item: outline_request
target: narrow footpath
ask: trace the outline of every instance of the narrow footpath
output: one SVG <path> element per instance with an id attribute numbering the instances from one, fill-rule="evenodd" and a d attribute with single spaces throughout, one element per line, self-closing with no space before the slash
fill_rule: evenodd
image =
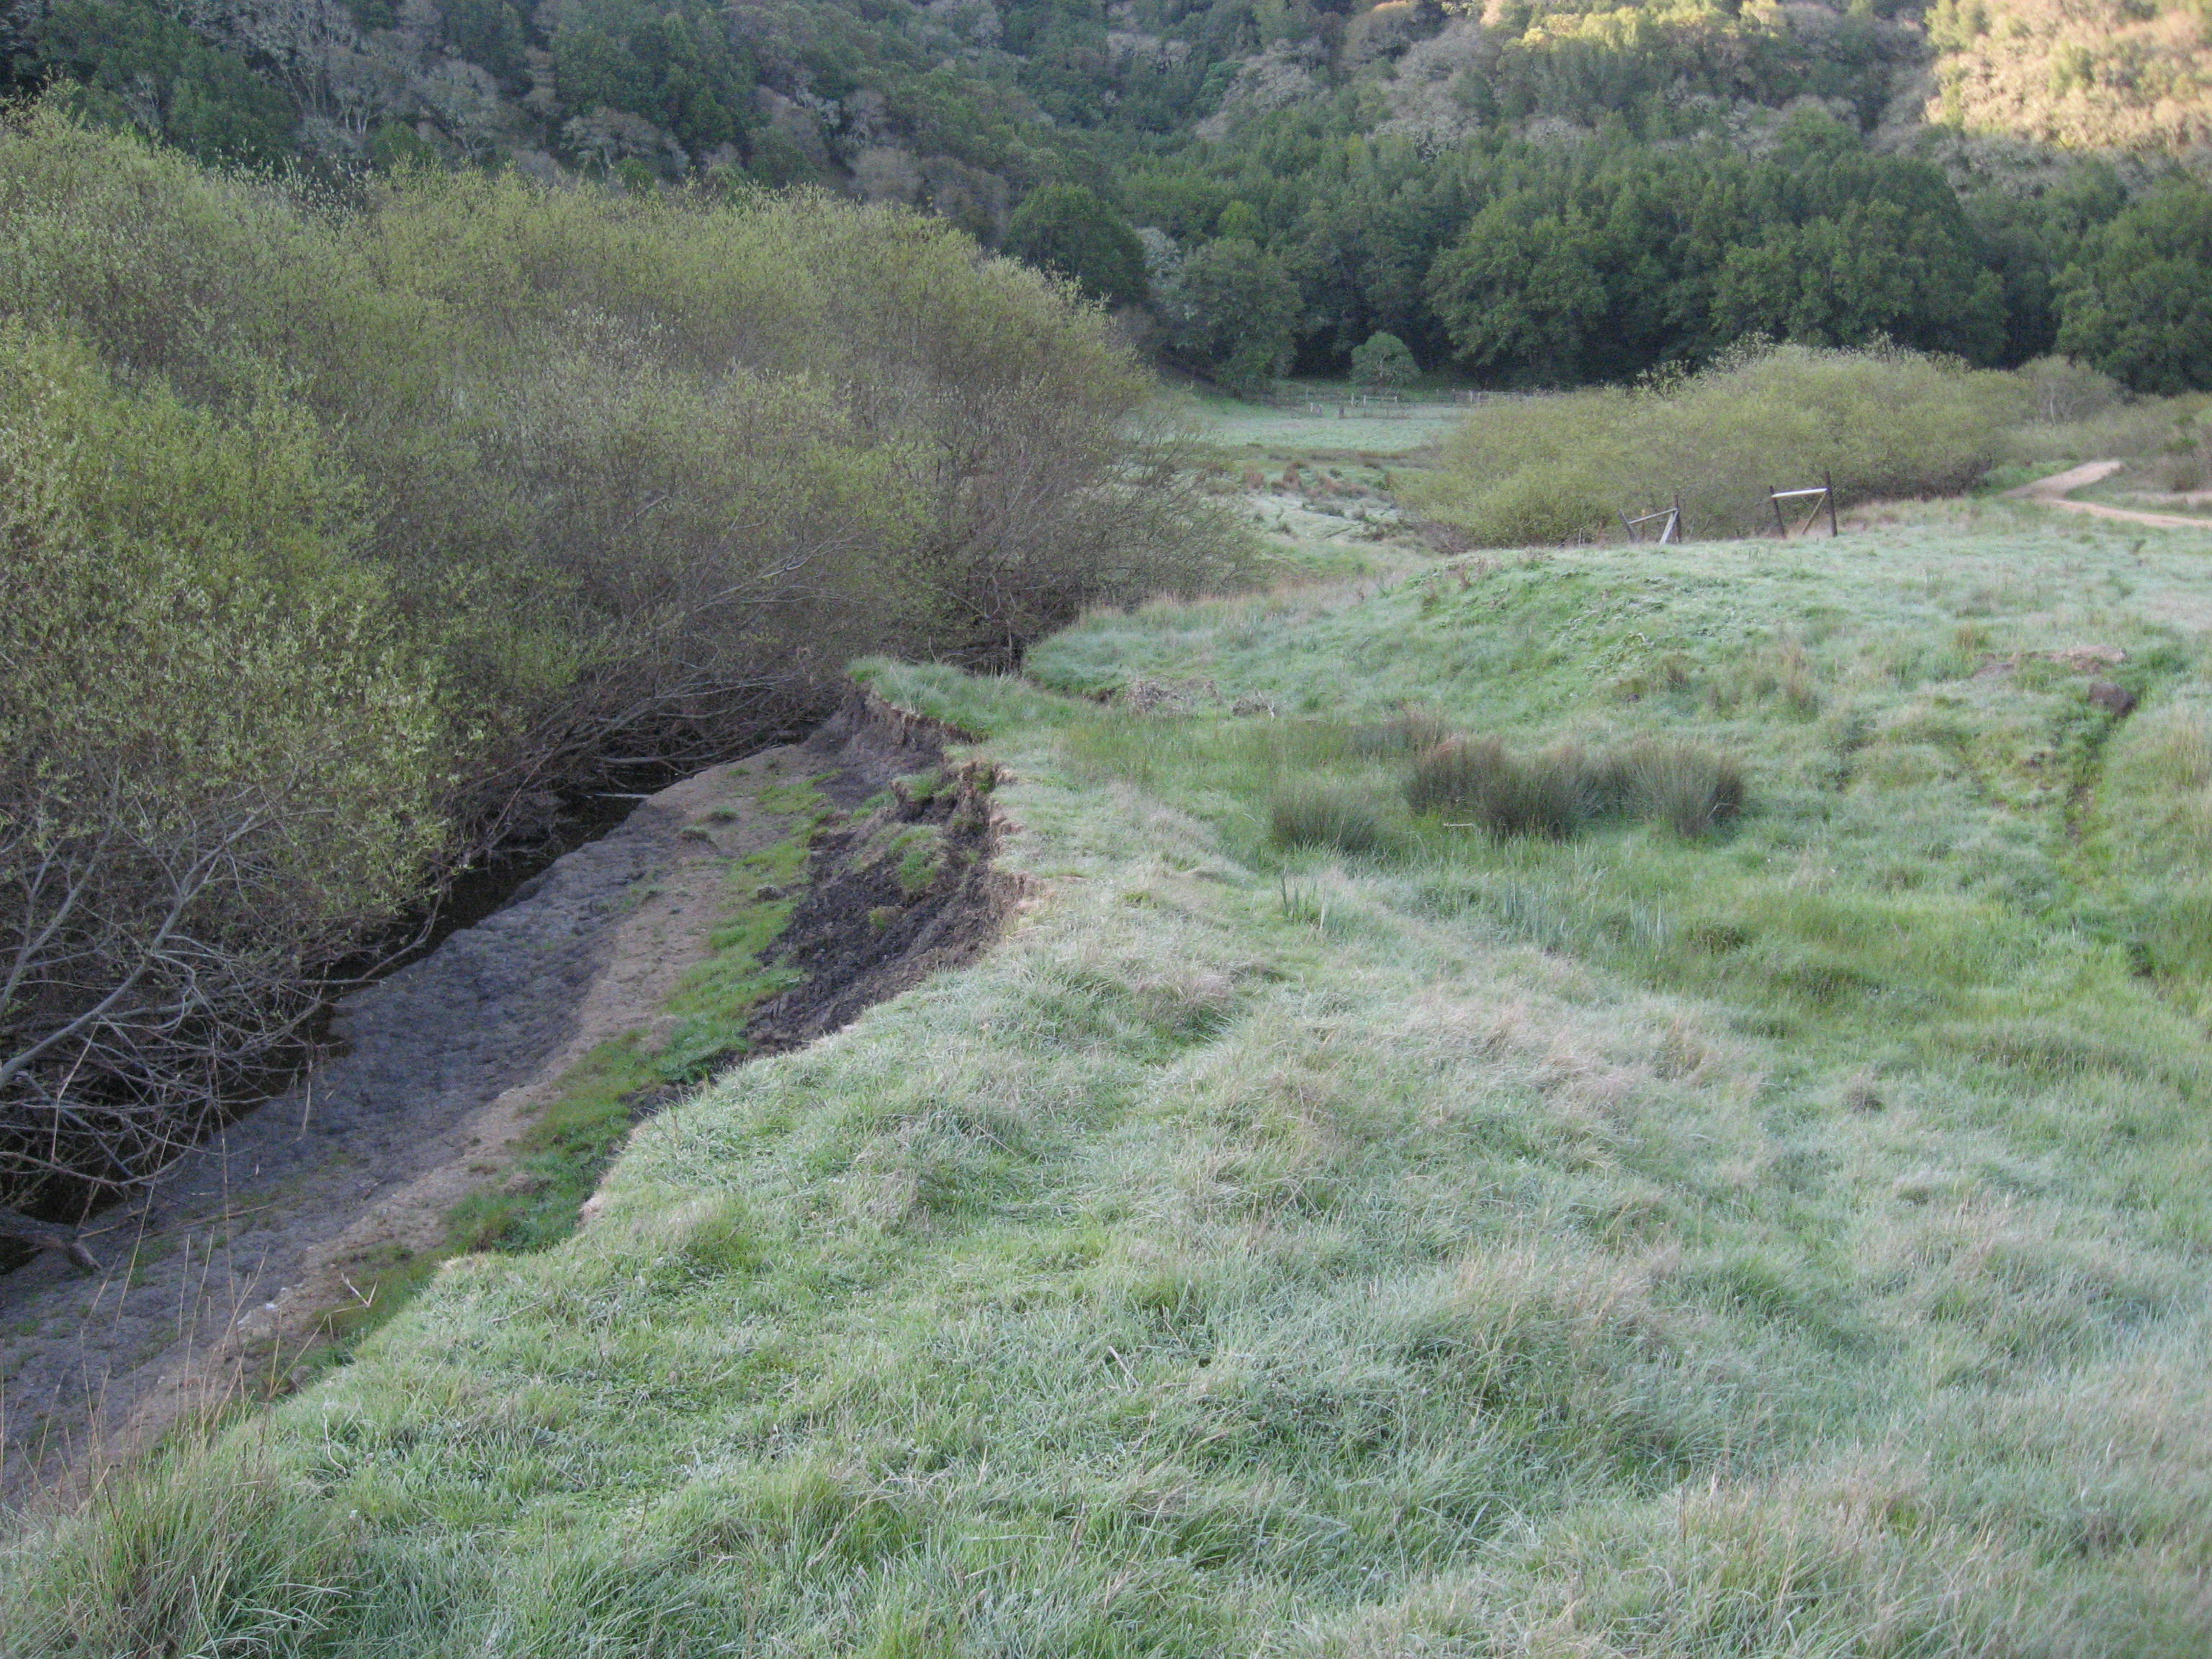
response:
<path id="1" fill-rule="evenodd" d="M 2212 532 L 2212 520 L 2142 511 L 2071 499 L 2070 492 L 2099 483 L 2126 465 L 2122 460 L 2110 459 L 2087 463 L 2004 492 L 2003 498 L 2021 500 L 2112 520 L 2124 521 L 2160 528 L 2188 529 Z"/>

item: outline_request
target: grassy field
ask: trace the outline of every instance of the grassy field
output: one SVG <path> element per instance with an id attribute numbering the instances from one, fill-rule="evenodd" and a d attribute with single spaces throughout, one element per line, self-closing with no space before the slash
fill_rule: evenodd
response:
<path id="1" fill-rule="evenodd" d="M 1280 462 L 1304 455 L 1358 456 L 1379 460 L 1402 456 L 1433 444 L 1468 414 L 1464 407 L 1443 399 L 1413 399 L 1396 410 L 1351 404 L 1354 392 L 1344 384 L 1316 383 L 1287 385 L 1278 405 L 1254 403 L 1207 390 L 1192 390 L 1174 400 L 1173 406 L 1203 429 L 1207 441 L 1231 459 Z"/>
<path id="2" fill-rule="evenodd" d="M 639 1130 L 586 1231 L 538 1254 L 459 1260 L 347 1365 L 257 1422 L 190 1446 L 72 1521 L 17 1535 L 0 1620 L 9 1653 L 1570 1656 L 1679 1659 L 2203 1654 L 2212 1641 L 2212 1383 L 2204 1367 L 2212 1227 L 2212 678 L 2200 656 L 2212 579 L 2197 541 L 1983 502 L 1922 510 L 1844 540 L 1485 556 L 1249 598 L 1099 615 L 1035 651 L 1025 682 L 875 665 L 880 691 L 981 734 L 1030 896 L 1000 948 L 805 1050 L 734 1071 Z M 1567 839 L 1495 838 L 1404 807 L 1409 740 L 1445 727 L 1532 756 L 1653 742 L 1695 745 L 1741 768 L 1748 805 L 1712 836 L 1615 822 Z M 1319 791 L 1342 849 L 1281 839 Z"/>

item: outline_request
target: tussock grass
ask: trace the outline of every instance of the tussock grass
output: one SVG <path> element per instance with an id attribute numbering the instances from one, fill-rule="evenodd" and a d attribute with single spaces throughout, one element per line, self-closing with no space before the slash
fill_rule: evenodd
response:
<path id="1" fill-rule="evenodd" d="M 1686 840 L 1709 835 L 1744 811 L 1747 793 L 1741 769 L 1727 758 L 1691 746 L 1656 744 L 1635 747 L 1614 763 L 1626 774 L 1622 787 L 1631 811 L 1663 823 Z"/>
<path id="2" fill-rule="evenodd" d="M 1358 727 L 1351 737 L 1354 753 L 1369 757 L 1424 753 L 1451 737 L 1450 725 L 1440 716 L 1426 710 L 1401 710 L 1377 721 Z"/>
<path id="3" fill-rule="evenodd" d="M 1569 744 L 1516 758 L 1498 738 L 1447 739 L 1418 758 L 1406 783 L 1406 798 L 1413 812 L 1457 815 L 1500 837 L 1537 836 L 1564 841 L 1593 823 L 1608 818 L 1647 817 L 1666 824 L 1686 840 L 1705 836 L 1741 812 L 1747 799 L 1742 773 L 1731 761 L 1692 746 L 1644 739 L 1620 749 L 1590 751 Z"/>
<path id="4" fill-rule="evenodd" d="M 1269 829 L 1273 841 L 1285 848 L 1323 848 L 1356 855 L 1371 854 L 1386 846 L 1386 833 L 1382 822 L 1368 804 L 1341 787 L 1310 784 L 1294 787 L 1275 795 L 1269 806 Z"/>
<path id="5" fill-rule="evenodd" d="M 1407 803 L 1417 812 L 1436 811 L 1472 814 L 1472 822 L 1499 836 L 1539 835 L 1562 841 L 1577 832 L 1592 814 L 1578 756 L 1560 750 L 1519 760 L 1509 754 L 1500 739 L 1449 740 L 1419 758 L 1407 785 Z"/>

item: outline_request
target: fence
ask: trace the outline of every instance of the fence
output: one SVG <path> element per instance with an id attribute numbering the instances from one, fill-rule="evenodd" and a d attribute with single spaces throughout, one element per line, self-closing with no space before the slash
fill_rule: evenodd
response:
<path id="1" fill-rule="evenodd" d="M 1669 507 L 1632 518 L 1624 511 L 1620 514 L 1631 542 L 1643 541 L 1642 526 L 1656 523 L 1662 526 L 1656 539 L 1661 544 L 1677 543 L 1685 538 L 1680 497 L 1677 491 Z"/>
<path id="2" fill-rule="evenodd" d="M 1778 535 L 1784 540 L 1808 534 L 1825 509 L 1832 538 L 1840 535 L 1832 475 L 1824 471 L 1822 486 L 1780 491 L 1770 485 L 1768 499 L 1775 514 Z M 1806 516 L 1793 533 L 1783 504 L 1786 501 L 1807 503 Z"/>

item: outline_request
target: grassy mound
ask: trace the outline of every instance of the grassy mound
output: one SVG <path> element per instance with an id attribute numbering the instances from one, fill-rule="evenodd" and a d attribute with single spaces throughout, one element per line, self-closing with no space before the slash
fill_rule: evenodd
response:
<path id="1" fill-rule="evenodd" d="M 942 669 L 878 669 L 878 690 L 982 736 L 1030 896 L 1000 948 L 806 1049 L 749 1065 L 641 1127 L 580 1236 L 535 1256 L 465 1259 L 314 1389 L 12 1546 L 1 1620 L 21 1652 L 1156 1654 L 2196 1655 L 2212 1632 L 2199 1582 L 2212 1537 L 2203 1253 L 2212 1246 L 2205 869 L 2212 689 L 2190 642 L 2212 606 L 2201 550 L 1988 507 L 1797 557 L 1765 544 L 1564 555 L 1455 576 L 1105 615 L 1038 647 L 1030 670 L 1048 684 L 1206 683 L 1218 702 L 1143 711 Z M 1756 793 L 1726 837 L 1615 817 L 1570 840 L 1492 836 L 1416 818 L 1401 793 L 1416 750 L 1373 733 L 1410 707 L 1527 755 L 1686 744 L 1737 763 Z M 1277 811 L 1297 792 L 1362 807 L 1384 836 L 1352 857 L 1333 833 L 1279 834 Z M 2142 699 L 2125 720 L 2089 693 L 2109 678 Z"/>

